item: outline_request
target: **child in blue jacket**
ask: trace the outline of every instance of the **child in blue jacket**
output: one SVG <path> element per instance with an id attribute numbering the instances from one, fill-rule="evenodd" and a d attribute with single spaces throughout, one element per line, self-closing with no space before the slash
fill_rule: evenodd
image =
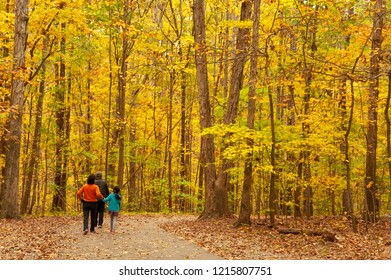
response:
<path id="1" fill-rule="evenodd" d="M 104 197 L 103 202 L 109 202 L 108 209 L 108 210 L 110 217 L 110 231 L 111 233 L 115 233 L 115 228 L 120 209 L 121 205 L 121 195 L 119 194 L 120 190 L 118 186 L 113 187 L 113 193 L 112 193 L 105 198 Z"/>

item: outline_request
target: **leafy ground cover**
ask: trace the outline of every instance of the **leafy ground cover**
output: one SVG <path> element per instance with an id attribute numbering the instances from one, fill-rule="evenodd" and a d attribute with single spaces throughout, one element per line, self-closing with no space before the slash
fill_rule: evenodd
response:
<path id="1" fill-rule="evenodd" d="M 267 222 L 254 220 L 252 226 L 246 226 L 237 228 L 233 227 L 235 221 L 233 217 L 222 219 L 198 220 L 183 221 L 164 225 L 165 230 L 173 232 L 177 235 L 192 241 L 205 248 L 211 252 L 224 258 L 237 260 L 244 259 L 250 260 L 263 259 L 294 260 L 304 259 L 309 260 L 384 260 L 391 259 L 391 218 L 385 218 L 373 225 L 367 225 L 361 222 L 358 226 L 358 233 L 353 233 L 350 221 L 343 218 L 329 217 L 298 220 L 287 219 L 280 222 L 277 229 L 270 229 Z M 335 235 L 336 240 L 332 242 L 325 240 L 325 236 L 307 235 L 305 231 L 312 231 L 330 233 Z M 289 228 L 303 230 L 304 234 L 281 234 L 278 229 Z"/>
<path id="2" fill-rule="evenodd" d="M 92 254 L 86 254 L 83 242 L 93 239 L 94 244 L 99 244 L 99 253 L 92 256 L 97 259 L 187 259 L 196 254 L 202 258 L 203 254 L 193 248 L 199 246 L 205 249 L 218 258 L 241 260 L 268 259 L 291 260 L 297 259 L 318 260 L 345 260 L 349 259 L 366 260 L 391 259 L 391 218 L 385 218 L 373 225 L 359 224 L 359 233 L 354 233 L 351 228 L 350 221 L 337 217 L 315 218 L 300 220 L 289 219 L 280 221 L 279 228 L 291 228 L 303 230 L 304 234 L 282 234 L 276 229 L 269 228 L 267 222 L 254 220 L 252 226 L 234 227 L 235 217 L 230 217 L 219 219 L 198 220 L 196 216 L 184 215 L 122 215 L 119 220 L 118 229 L 114 240 L 106 228 L 94 235 L 90 234 L 84 237 L 81 233 L 81 216 L 41 217 L 27 217 L 17 220 L 0 219 L 0 260 L 53 259 L 86 259 Z M 336 240 L 332 242 L 326 240 L 323 236 L 309 235 L 304 232 L 313 230 L 335 234 Z M 119 248 L 116 255 L 108 255 L 104 248 L 112 243 Z M 172 251 L 168 255 L 166 247 L 178 248 Z M 137 236 L 137 248 L 132 249 L 136 243 L 131 239 Z M 188 241 L 189 247 L 183 244 L 184 239 Z"/>

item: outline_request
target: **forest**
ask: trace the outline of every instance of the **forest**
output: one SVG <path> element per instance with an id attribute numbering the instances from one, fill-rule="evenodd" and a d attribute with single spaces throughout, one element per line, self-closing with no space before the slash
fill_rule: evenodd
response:
<path id="1" fill-rule="evenodd" d="M 208 0 L 1 0 L 0 6 L 0 154 L 1 177 L 0 200 L 1 217 L 14 218 L 23 215 L 40 216 L 81 211 L 76 193 L 91 173 L 102 171 L 111 188 L 118 185 L 124 198 L 124 210 L 131 212 L 172 213 L 193 213 L 201 218 L 220 217 L 236 214 L 238 224 L 251 224 L 251 217 L 266 217 L 273 227 L 278 217 L 347 216 L 354 226 L 357 220 L 373 223 L 388 213 L 391 206 L 391 131 L 390 123 L 391 75 L 390 3 L 383 0 Z"/>

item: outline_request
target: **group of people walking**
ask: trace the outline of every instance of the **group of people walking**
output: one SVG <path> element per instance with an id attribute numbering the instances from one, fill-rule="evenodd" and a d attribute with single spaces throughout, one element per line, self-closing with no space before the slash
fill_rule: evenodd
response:
<path id="1" fill-rule="evenodd" d="M 88 175 L 87 183 L 78 190 L 77 195 L 82 203 L 83 213 L 83 234 L 86 235 L 89 231 L 93 233 L 95 232 L 95 227 L 101 228 L 103 224 L 105 208 L 105 203 L 108 202 L 108 210 L 110 217 L 110 232 L 115 234 L 115 229 L 118 216 L 121 206 L 121 199 L 120 190 L 118 186 L 113 187 L 113 193 L 110 193 L 107 183 L 102 177 L 102 172 L 99 171 L 95 174 Z M 90 230 L 88 230 L 88 224 L 90 218 Z"/>

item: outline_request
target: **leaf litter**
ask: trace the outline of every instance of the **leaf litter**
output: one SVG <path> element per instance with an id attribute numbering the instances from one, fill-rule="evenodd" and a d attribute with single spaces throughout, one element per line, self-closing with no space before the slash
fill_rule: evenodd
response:
<path id="1" fill-rule="evenodd" d="M 86 236 L 81 235 L 82 216 L 23 217 L 22 219 L 0 219 L 0 260 L 17 260 L 92 259 L 191 259 L 197 254 L 198 258 L 214 256 L 222 259 L 235 260 L 257 260 L 262 259 L 281 260 L 391 260 L 391 218 L 385 217 L 375 224 L 359 223 L 357 234 L 352 231 L 350 221 L 342 217 L 315 217 L 308 219 L 285 219 L 278 222 L 278 227 L 270 228 L 265 220 L 253 220 L 251 226 L 234 227 L 235 217 L 200 219 L 193 215 L 134 214 L 128 215 L 123 214 L 118 221 L 118 232 L 111 236 L 107 227 L 108 216 L 106 220 L 106 228 L 100 229 L 96 235 L 90 233 Z M 335 242 L 326 241 L 322 236 L 307 235 L 305 230 L 314 230 L 332 232 L 336 238 Z M 278 228 L 293 228 L 303 230 L 303 234 L 280 234 Z M 212 255 L 208 255 L 194 247 L 203 248 Z M 189 248 L 187 244 L 194 246 Z"/>

